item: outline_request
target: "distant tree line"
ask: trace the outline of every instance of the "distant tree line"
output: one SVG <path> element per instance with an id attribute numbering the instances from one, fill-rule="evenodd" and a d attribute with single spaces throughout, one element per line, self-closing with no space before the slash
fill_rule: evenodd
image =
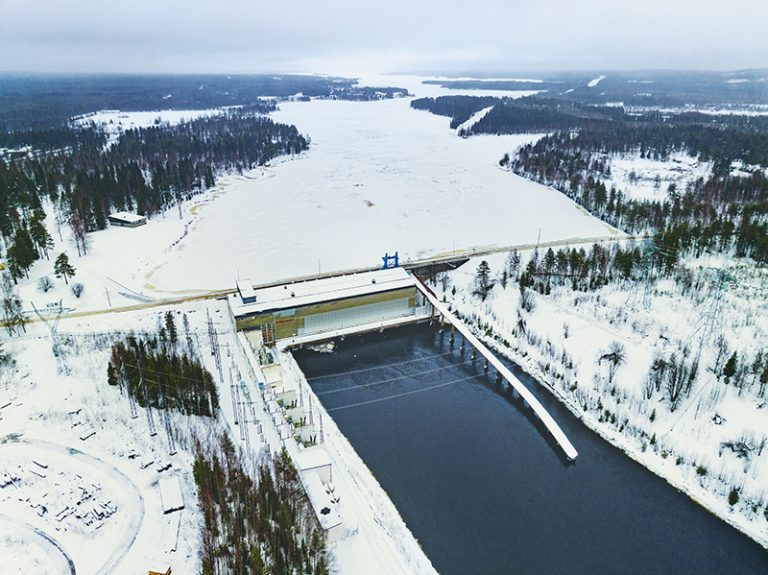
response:
<path id="1" fill-rule="evenodd" d="M 760 69 L 716 72 L 700 71 L 693 72 L 665 71 L 609 71 L 597 85 L 589 85 L 601 74 L 597 72 L 560 72 L 537 75 L 538 81 L 519 79 L 451 79 L 430 80 L 423 83 L 459 90 L 538 91 L 534 97 L 596 105 L 620 102 L 627 106 L 647 108 L 651 107 L 682 108 L 693 105 L 699 107 L 743 107 L 747 105 L 762 105 L 766 104 L 765 69 Z"/>
<path id="2" fill-rule="evenodd" d="M 442 96 L 435 98 L 424 98 L 412 101 L 411 105 L 416 109 L 427 110 L 435 114 L 451 117 L 451 129 L 456 128 L 478 111 L 489 106 L 494 106 L 486 115 L 460 135 L 469 135 L 482 133 L 499 134 L 542 132 L 569 129 L 625 120 L 624 110 L 620 107 L 590 106 L 575 102 L 563 102 L 531 97 L 515 99 L 506 97 L 502 98 L 465 96 Z"/>
<path id="3" fill-rule="evenodd" d="M 416 99 L 411 102 L 411 107 L 418 110 L 425 110 L 437 115 L 451 117 L 450 128 L 455 130 L 460 125 L 470 119 L 472 115 L 487 107 L 496 105 L 501 101 L 500 98 L 494 97 L 458 96 L 442 96 L 435 98 L 422 98 Z"/>
<path id="4" fill-rule="evenodd" d="M 674 266 L 680 254 L 692 251 L 699 256 L 702 252 L 734 250 L 737 257 L 749 256 L 759 262 L 768 262 L 768 181 L 763 166 L 768 166 L 768 132 L 740 127 L 685 126 L 629 127 L 605 129 L 582 129 L 578 133 L 558 132 L 519 149 L 515 158 L 504 157 L 501 162 L 519 174 L 560 190 L 600 218 L 630 233 L 652 233 L 661 252 L 667 255 L 667 266 Z M 610 176 L 610 153 L 633 152 L 643 157 L 666 159 L 673 151 L 681 151 L 714 163 L 713 174 L 707 179 L 700 179 L 690 184 L 686 190 L 678 190 L 674 184 L 670 185 L 665 200 L 633 199 L 614 187 L 608 188 L 603 179 Z M 758 165 L 748 176 L 732 175 L 730 169 L 732 162 L 737 159 Z"/>
<path id="5" fill-rule="evenodd" d="M 312 509 L 297 472 L 285 449 L 273 459 L 265 457 L 258 466 L 256 481 L 245 472 L 231 440 L 223 435 L 216 454 L 198 444 L 194 467 L 194 475 L 205 525 L 202 531 L 202 564 L 201 571 L 203 575 L 252 575 L 269 573 L 276 575 L 328 575 L 329 568 L 325 545 L 325 535 Z"/>
<path id="6" fill-rule="evenodd" d="M 254 105 L 264 101 L 264 97 L 282 99 L 301 94 L 306 98 L 365 99 L 376 99 L 409 93 L 405 89 L 393 87 L 358 87 L 354 79 L 328 76 L 290 75 L 87 75 L 7 75 L 0 77 L 0 148 L 5 147 L 3 133 L 17 134 L 24 131 L 66 127 L 67 122 L 73 117 L 101 110 L 143 111 L 152 110 L 187 110 Z M 12 145 L 33 143 L 22 139 Z"/>

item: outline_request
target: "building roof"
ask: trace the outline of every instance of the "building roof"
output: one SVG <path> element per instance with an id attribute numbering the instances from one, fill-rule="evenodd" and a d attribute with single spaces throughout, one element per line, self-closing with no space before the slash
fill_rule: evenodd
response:
<path id="1" fill-rule="evenodd" d="M 163 513 L 168 513 L 179 510 L 184 508 L 182 492 L 178 477 L 174 476 L 165 478 L 159 480 L 159 487 L 161 499 L 163 509 Z"/>
<path id="2" fill-rule="evenodd" d="M 250 288 L 237 284 L 242 296 L 248 298 L 255 296 L 255 301 L 245 304 L 241 297 L 235 296 L 232 307 L 235 315 L 240 316 L 299 307 L 311 304 L 412 287 L 416 284 L 414 278 L 403 268 L 386 269 L 324 278 L 262 288 L 254 287 Z"/>
<path id="3" fill-rule="evenodd" d="M 126 223 L 135 223 L 146 219 L 145 217 L 137 214 L 126 212 L 115 212 L 117 213 L 110 214 L 107 218 L 122 221 Z"/>

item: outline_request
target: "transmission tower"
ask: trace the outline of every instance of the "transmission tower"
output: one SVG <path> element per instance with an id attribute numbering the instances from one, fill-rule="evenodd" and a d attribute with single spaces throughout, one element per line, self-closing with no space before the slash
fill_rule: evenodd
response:
<path id="1" fill-rule="evenodd" d="M 64 375 L 69 375 L 71 371 L 67 360 L 65 347 L 61 343 L 60 337 L 58 333 L 58 326 L 63 310 L 62 304 L 60 299 L 57 314 L 54 320 L 50 323 L 40 312 L 32 301 L 33 310 L 37 316 L 49 329 L 51 336 L 53 354 L 56 359 L 58 372 Z"/>

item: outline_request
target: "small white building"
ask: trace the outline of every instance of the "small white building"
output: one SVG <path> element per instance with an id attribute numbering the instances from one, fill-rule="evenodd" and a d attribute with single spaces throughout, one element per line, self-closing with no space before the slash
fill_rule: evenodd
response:
<path id="1" fill-rule="evenodd" d="M 108 216 L 108 219 L 111 225 L 123 227 L 129 227 L 133 228 L 138 227 L 147 223 L 147 217 L 127 212 L 116 212 Z"/>
<path id="2" fill-rule="evenodd" d="M 159 480 L 159 488 L 163 513 L 166 514 L 183 509 L 184 504 L 181 487 L 178 477 L 172 476 Z"/>

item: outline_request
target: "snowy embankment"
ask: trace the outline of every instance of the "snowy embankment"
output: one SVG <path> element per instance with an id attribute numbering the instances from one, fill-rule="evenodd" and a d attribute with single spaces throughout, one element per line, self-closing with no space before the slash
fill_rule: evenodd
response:
<path id="1" fill-rule="evenodd" d="M 639 282 L 614 283 L 593 292 L 574 292 L 568 287 L 553 287 L 550 296 L 527 291 L 528 305 L 522 305 L 519 285 L 511 278 L 505 290 L 498 280 L 485 303 L 473 294 L 478 257 L 451 274 L 444 296 L 480 335 L 549 388 L 594 431 L 713 512 L 768 548 L 768 435 L 767 398 L 762 395 L 752 365 L 768 338 L 768 270 L 738 260 L 701 260 L 687 262 L 691 283 L 662 280 L 647 286 Z M 698 360 L 698 372 L 688 393 L 683 394 L 673 408 L 668 384 L 654 384 L 653 363 L 660 357 L 678 369 L 675 359 Z M 742 362 L 728 385 L 720 374 L 725 360 L 734 350 Z M 624 347 L 626 357 L 611 374 L 610 362 L 604 358 L 616 341 Z M 503 255 L 486 258 L 497 277 L 507 264 Z M 719 269 L 724 267 L 733 279 L 724 287 Z M 523 254 L 522 270 L 531 253 Z"/>

